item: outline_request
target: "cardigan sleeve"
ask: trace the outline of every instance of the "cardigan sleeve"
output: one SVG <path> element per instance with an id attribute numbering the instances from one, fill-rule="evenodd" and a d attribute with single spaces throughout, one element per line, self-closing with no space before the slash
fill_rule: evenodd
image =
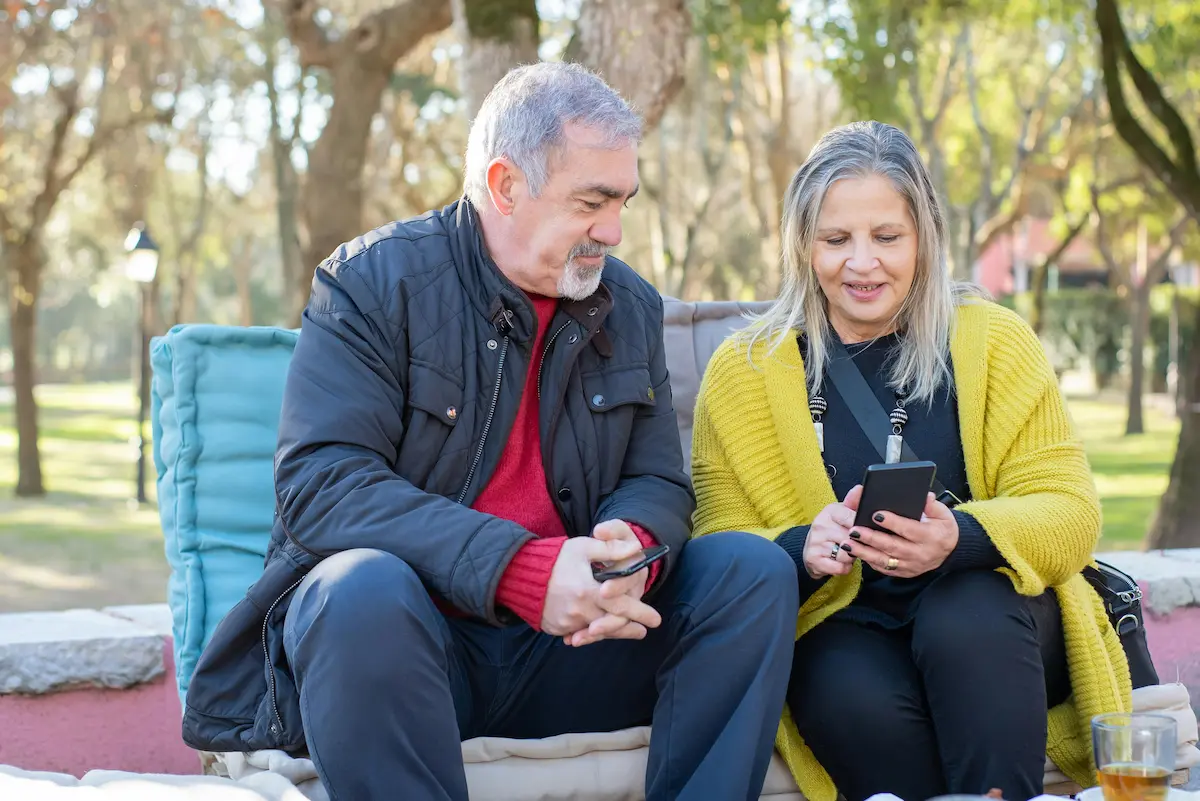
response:
<path id="1" fill-rule="evenodd" d="M 987 408 L 982 435 L 983 452 L 1000 455 L 985 477 L 989 492 L 986 500 L 968 502 L 957 508 L 975 518 L 991 538 L 1007 566 L 1000 569 L 1012 577 L 1019 593 L 1037 596 L 1048 587 L 1063 584 L 1090 562 L 1102 528 L 1100 503 L 1082 442 L 1075 432 L 1055 376 L 1039 340 L 1019 317 L 1004 315 L 995 321 L 989 334 Z"/>
<path id="2" fill-rule="evenodd" d="M 708 411 L 706 399 L 710 393 L 720 393 L 728 390 L 713 381 L 711 373 L 706 375 L 699 392 L 694 415 L 692 459 L 692 479 L 696 500 L 696 507 L 693 517 L 693 536 L 701 536 L 722 531 L 739 531 L 753 533 L 774 540 L 791 526 L 768 527 L 754 506 L 725 457 L 723 445 Z"/>

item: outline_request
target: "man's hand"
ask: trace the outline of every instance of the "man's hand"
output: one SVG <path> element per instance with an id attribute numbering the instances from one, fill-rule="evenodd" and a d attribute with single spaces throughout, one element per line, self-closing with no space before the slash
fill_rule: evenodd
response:
<path id="1" fill-rule="evenodd" d="M 643 639 L 647 629 L 659 626 L 662 621 L 656 610 L 641 602 L 649 572 L 647 567 L 630 576 L 606 581 L 599 585 L 599 595 L 597 602 L 605 614 L 590 623 L 586 628 L 567 635 L 563 640 L 569 645 L 577 647 L 606 639 Z M 598 524 L 593 531 L 593 537 L 606 542 L 631 544 L 637 548 L 633 558 L 620 560 L 612 566 L 619 567 L 641 556 L 642 544 L 628 524 L 620 520 L 609 520 Z"/>
<path id="2" fill-rule="evenodd" d="M 630 538 L 610 535 L 606 527 L 604 537 L 576 537 L 568 539 L 562 548 L 552 571 L 547 591 L 541 624 L 542 632 L 564 637 L 578 633 L 587 634 L 591 624 L 604 618 L 612 611 L 624 618 L 618 631 L 628 638 L 645 637 L 645 628 L 659 625 L 661 620 L 656 611 L 626 594 L 645 582 L 644 570 L 630 577 L 611 580 L 602 584 L 595 582 L 591 566 L 593 562 L 621 563 L 641 554 L 641 545 L 630 530 Z"/>

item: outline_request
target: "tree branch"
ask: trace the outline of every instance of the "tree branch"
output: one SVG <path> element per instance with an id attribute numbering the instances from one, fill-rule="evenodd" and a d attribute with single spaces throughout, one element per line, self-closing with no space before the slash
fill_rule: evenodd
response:
<path id="1" fill-rule="evenodd" d="M 982 166 L 981 187 L 985 195 L 989 197 L 989 206 L 993 180 L 993 136 L 984 121 L 978 99 L 978 85 L 975 73 L 975 65 L 972 47 L 968 46 L 965 57 L 965 74 L 968 98 L 972 116 L 979 134 L 981 143 L 981 158 Z"/>
<path id="2" fill-rule="evenodd" d="M 1141 66 L 1130 49 L 1114 0 L 1096 0 L 1095 18 L 1101 37 L 1101 57 L 1105 87 L 1111 116 L 1119 135 L 1128 143 L 1138 156 L 1186 207 L 1193 216 L 1200 216 L 1200 178 L 1194 166 L 1195 153 L 1189 141 L 1175 145 L 1187 144 L 1193 166 L 1190 171 L 1175 163 L 1143 128 L 1132 113 L 1125 98 L 1120 78 L 1120 63 L 1124 54 L 1128 61 Z M 1145 82 L 1149 79 L 1143 73 L 1141 81 Z"/>
<path id="3" fill-rule="evenodd" d="M 1157 82 L 1141 63 L 1132 48 L 1118 17 L 1116 23 L 1121 35 L 1115 42 L 1134 85 L 1148 108 L 1163 125 L 1174 148 L 1177 161 L 1181 168 L 1192 173 L 1197 172 L 1196 152 L 1189 128 L 1172 104 L 1166 98 Z M 1098 3 L 1096 14 L 1101 15 L 1103 6 L 1112 5 L 1112 1 Z"/>
<path id="4" fill-rule="evenodd" d="M 939 97 L 937 109 L 931 122 L 935 125 L 942 119 L 953 97 L 955 86 L 953 78 L 958 59 L 964 49 L 969 49 L 967 40 L 968 36 L 967 29 L 964 25 L 953 44 L 948 57 L 942 63 L 943 67 L 939 72 L 938 84 L 934 84 L 940 88 L 934 93 Z"/>
<path id="5" fill-rule="evenodd" d="M 301 65 L 305 67 L 332 67 L 335 60 L 335 47 L 324 28 L 316 21 L 315 16 L 319 5 L 318 0 L 274 0 L 275 3 L 282 6 L 282 11 L 288 36 L 298 49 Z"/>
<path id="6" fill-rule="evenodd" d="M 31 208 L 29 226 L 30 231 L 37 231 L 47 220 L 61 189 L 58 179 L 58 168 L 63 156 L 67 136 L 72 127 L 79 112 L 79 102 L 80 88 L 78 82 L 73 80 L 58 91 L 60 102 L 60 110 L 52 129 L 50 137 L 50 146 L 43 168 L 42 186 L 34 200 Z"/>
<path id="7" fill-rule="evenodd" d="M 1168 233 L 1167 243 L 1162 251 L 1148 267 L 1146 275 L 1143 279 L 1147 286 L 1153 286 L 1159 282 L 1165 272 L 1173 253 L 1180 243 L 1191 219 L 1190 215 L 1183 214 L 1176 222 Z"/>
<path id="8" fill-rule="evenodd" d="M 351 32 L 348 39 L 351 47 L 363 57 L 369 58 L 389 68 L 426 36 L 448 28 L 453 22 L 452 3 L 441 0 L 400 0 L 394 4 L 377 11 L 364 18 Z"/>

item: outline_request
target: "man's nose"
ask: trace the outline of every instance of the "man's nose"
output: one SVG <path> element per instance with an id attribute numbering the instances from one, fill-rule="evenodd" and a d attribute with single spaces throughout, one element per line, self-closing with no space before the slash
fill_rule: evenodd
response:
<path id="1" fill-rule="evenodd" d="M 616 247 L 622 240 L 622 229 L 619 210 L 594 224 L 589 233 L 592 239 L 609 247 Z"/>

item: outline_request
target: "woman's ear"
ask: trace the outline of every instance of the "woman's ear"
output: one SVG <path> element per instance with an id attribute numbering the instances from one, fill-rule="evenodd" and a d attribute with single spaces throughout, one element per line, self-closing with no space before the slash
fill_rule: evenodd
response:
<path id="1" fill-rule="evenodd" d="M 496 158 L 491 161 L 486 172 L 486 182 L 491 200 L 493 205 L 500 214 L 506 216 L 512 214 L 515 204 L 515 191 L 520 175 L 518 167 L 506 158 Z"/>

